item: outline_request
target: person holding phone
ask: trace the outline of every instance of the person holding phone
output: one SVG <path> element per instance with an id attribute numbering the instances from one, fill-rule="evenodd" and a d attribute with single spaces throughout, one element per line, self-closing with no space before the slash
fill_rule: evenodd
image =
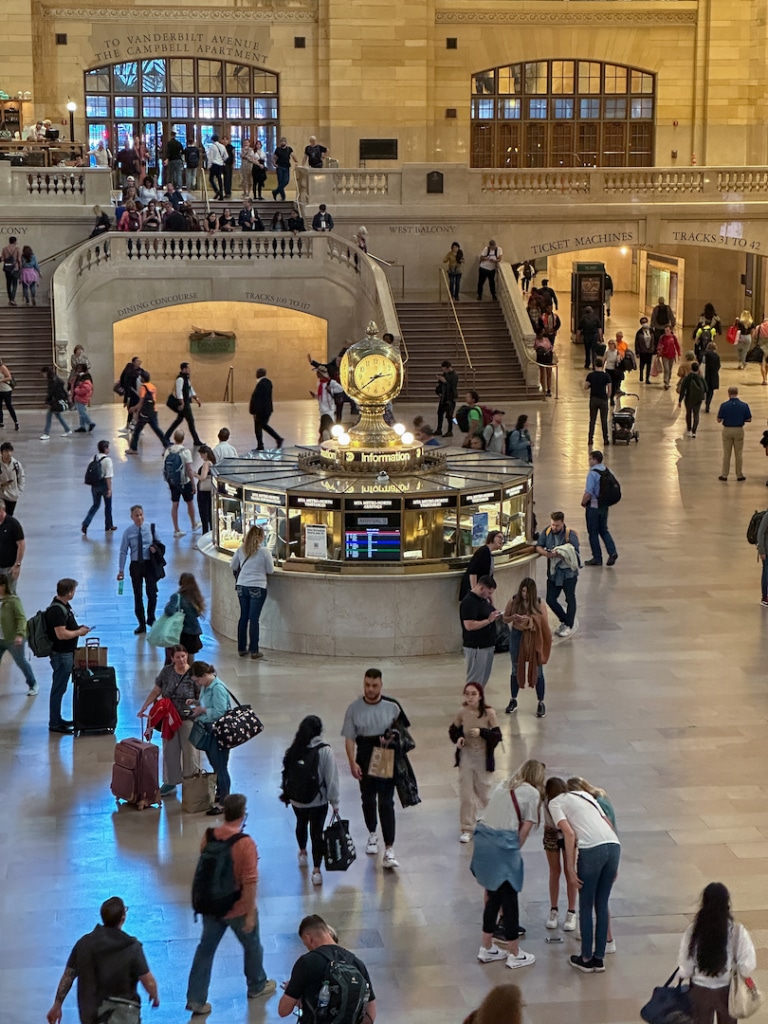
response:
<path id="1" fill-rule="evenodd" d="M 463 646 L 467 672 L 466 682 L 478 682 L 483 688 L 488 680 L 492 670 L 496 639 L 496 621 L 503 613 L 494 608 L 491 600 L 497 584 L 492 576 L 484 575 L 478 578 L 475 584 L 460 603 L 460 619 L 462 624 Z"/>
<path id="2" fill-rule="evenodd" d="M 49 704 L 49 732 L 73 735 L 73 720 L 62 719 L 61 706 L 73 668 L 74 655 L 79 639 L 89 633 L 92 627 L 78 624 L 71 608 L 71 603 L 78 585 L 76 580 L 69 578 L 58 580 L 55 597 L 46 611 L 46 621 L 52 645 L 50 656 L 52 671 L 52 685 Z"/>

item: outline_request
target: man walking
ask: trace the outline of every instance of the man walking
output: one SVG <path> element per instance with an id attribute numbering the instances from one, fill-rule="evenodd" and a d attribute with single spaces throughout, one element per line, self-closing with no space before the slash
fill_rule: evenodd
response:
<path id="1" fill-rule="evenodd" d="M 655 342 L 657 346 L 668 325 L 672 331 L 676 324 L 676 319 L 671 307 L 666 304 L 663 296 L 659 296 L 657 305 L 652 310 L 650 326 L 654 334 Z"/>
<path id="2" fill-rule="evenodd" d="M 85 475 L 91 477 L 91 484 L 92 504 L 82 524 L 81 529 L 83 536 L 87 536 L 87 530 L 104 499 L 105 532 L 113 532 L 118 528 L 113 524 L 112 513 L 112 498 L 113 464 L 112 460 L 109 456 L 109 443 L 106 439 L 97 444 L 97 453 L 91 461 Z"/>
<path id="3" fill-rule="evenodd" d="M 286 200 L 285 187 L 290 183 L 290 178 L 291 160 L 296 165 L 298 162 L 293 152 L 292 148 L 288 146 L 286 137 L 281 137 L 279 144 L 274 153 L 274 160 L 277 178 L 277 187 L 271 192 L 275 201 L 280 194 L 284 202 Z"/>
<path id="4" fill-rule="evenodd" d="M 181 362 L 179 373 L 176 379 L 173 393 L 178 409 L 176 418 L 165 432 L 165 441 L 168 442 L 171 435 L 183 421 L 187 423 L 195 446 L 200 447 L 203 443 L 197 433 L 191 406 L 192 399 L 201 407 L 201 403 L 190 380 L 190 364 L 186 362 Z"/>
<path id="5" fill-rule="evenodd" d="M 600 488 L 602 474 L 608 471 L 604 463 L 603 452 L 594 449 L 589 456 L 590 469 L 588 473 L 582 503 L 585 508 L 587 529 L 592 553 L 592 558 L 583 563 L 588 566 L 602 566 L 601 537 L 605 545 L 608 555 L 607 566 L 613 566 L 618 558 L 616 547 L 608 528 L 608 520 L 609 506 L 600 504 Z"/>
<path id="6" fill-rule="evenodd" d="M 492 299 L 496 300 L 496 275 L 498 267 L 502 259 L 502 249 L 496 245 L 495 240 L 491 239 L 481 253 L 480 257 L 477 296 L 478 301 L 481 301 L 486 280 L 488 281 Z"/>
<path id="7" fill-rule="evenodd" d="M 8 577 L 10 592 L 15 593 L 18 579 L 25 552 L 25 540 L 23 528 L 16 518 L 7 514 L 6 504 L 4 500 L 0 499 L 0 571 Z"/>
<path id="8" fill-rule="evenodd" d="M 446 430 L 443 436 L 453 437 L 453 417 L 457 400 L 459 379 L 449 360 L 444 360 L 441 364 L 441 373 L 436 374 L 438 393 L 437 422 L 436 435 L 441 436 L 442 430 L 443 418 L 446 417 Z"/>
<path id="9" fill-rule="evenodd" d="M 132 411 L 134 418 L 134 428 L 126 454 L 134 455 L 138 453 L 137 449 L 139 437 L 145 426 L 149 425 L 151 429 L 160 440 L 165 449 L 169 444 L 159 426 L 157 416 L 157 388 L 151 383 L 149 372 L 142 370 L 142 375 L 139 393 L 138 403 Z"/>
<path id="10" fill-rule="evenodd" d="M 589 409 L 590 413 L 588 439 L 588 444 L 591 448 L 593 444 L 596 419 L 599 412 L 604 442 L 607 447 L 610 443 L 607 423 L 609 400 L 612 393 L 612 384 L 611 377 L 603 368 L 603 359 L 598 357 L 595 361 L 595 368 L 587 375 L 584 386 L 584 390 L 589 392 Z"/>
<path id="11" fill-rule="evenodd" d="M 269 420 L 273 412 L 272 383 L 267 376 L 267 369 L 259 368 L 256 372 L 257 383 L 250 400 L 249 411 L 254 420 L 254 428 L 257 444 L 257 450 L 264 451 L 263 434 L 265 430 L 275 442 L 275 448 L 278 449 L 282 447 L 284 439 L 269 426 Z"/>
<path id="12" fill-rule="evenodd" d="M 192 453 L 184 445 L 185 433 L 181 430 L 176 430 L 173 436 L 174 443 L 167 448 L 164 454 L 163 476 L 170 488 L 171 498 L 171 513 L 175 538 L 185 537 L 185 532 L 180 529 L 178 518 L 179 503 L 182 497 L 186 504 L 192 531 L 201 527 L 201 522 L 195 520 L 194 498 L 195 490 L 194 481 L 195 477 L 192 465 Z"/>
<path id="13" fill-rule="evenodd" d="M 111 1012 L 120 1015 L 122 1004 L 126 1002 L 136 1004 L 138 1014 L 130 1020 L 139 1021 L 141 1000 L 136 988 L 139 982 L 147 992 L 152 1006 L 156 1008 L 160 1005 L 156 981 L 149 968 L 140 942 L 123 931 L 128 909 L 120 897 L 112 896 L 101 905 L 100 912 L 102 923 L 78 940 L 71 952 L 57 990 L 55 1000 L 47 1015 L 48 1024 L 59 1024 L 62 1018 L 62 1005 L 76 978 L 78 983 L 77 994 L 80 1024 L 95 1024 L 99 1021 L 111 1019 Z"/>
<path id="14" fill-rule="evenodd" d="M 6 279 L 6 286 L 9 306 L 16 306 L 15 298 L 21 273 L 21 250 L 18 245 L 16 237 L 10 237 L 7 244 L 0 253 L 3 269 Z"/>
<path id="15" fill-rule="evenodd" d="M 214 200 L 224 200 L 224 187 L 223 174 L 228 155 L 226 148 L 220 143 L 218 135 L 212 134 L 210 143 L 205 148 L 206 161 L 209 173 L 209 182 L 214 193 Z"/>
<path id="16" fill-rule="evenodd" d="M 49 732 L 73 735 L 73 721 L 62 719 L 61 708 L 62 702 L 73 667 L 74 655 L 80 637 L 86 636 L 92 627 L 78 625 L 71 608 L 71 604 L 78 584 L 75 579 L 63 578 L 57 582 L 56 596 L 46 611 L 46 623 L 52 646 L 50 661 L 52 669 L 52 685 L 49 702 Z"/>
<path id="17" fill-rule="evenodd" d="M 679 395 L 679 408 L 685 401 L 687 434 L 695 439 L 699 423 L 701 406 L 708 393 L 708 386 L 699 371 L 699 362 L 691 363 L 690 371 L 681 380 Z"/>
<path id="18" fill-rule="evenodd" d="M 369 833 L 366 849 L 368 855 L 378 854 L 377 826 L 380 817 L 385 850 L 382 867 L 389 869 L 400 866 L 394 854 L 396 827 L 394 801 L 395 779 L 369 775 L 369 768 L 374 748 L 386 746 L 386 736 L 399 718 L 407 728 L 410 724 L 399 703 L 382 695 L 382 674 L 379 669 L 371 668 L 364 674 L 364 693 L 347 707 L 341 734 L 345 740 L 345 748 L 351 774 L 359 782 L 364 820 Z"/>
<path id="19" fill-rule="evenodd" d="M 751 412 L 748 404 L 738 399 L 739 387 L 731 386 L 728 390 L 729 399 L 720 405 L 717 420 L 723 427 L 722 437 L 723 453 L 722 470 L 719 480 L 727 481 L 730 467 L 731 451 L 735 453 L 735 462 L 737 481 L 744 481 L 742 460 L 744 440 L 744 425 L 751 422 Z"/>
<path id="20" fill-rule="evenodd" d="M 202 935 L 195 953 L 188 980 L 186 1009 L 196 1015 L 208 1015 L 213 1008 L 207 1000 L 214 955 L 228 927 L 232 929 L 243 949 L 248 999 L 266 998 L 276 990 L 276 981 L 267 978 L 263 965 L 263 949 L 260 942 L 258 916 L 256 903 L 258 878 L 258 852 L 254 840 L 243 831 L 246 819 L 246 797 L 241 794 L 230 794 L 222 800 L 224 820 L 218 827 L 207 829 L 201 845 L 201 858 L 211 859 L 215 863 L 223 858 L 230 858 L 235 887 L 231 900 L 231 907 L 224 914 L 216 913 L 208 903 L 214 894 L 197 888 L 198 874 L 193 888 L 193 906 L 203 917 Z M 213 877 L 215 869 L 207 875 Z"/>
<path id="21" fill-rule="evenodd" d="M 585 356 L 585 369 L 595 368 L 596 358 L 600 351 L 598 347 L 602 345 L 603 339 L 603 332 L 599 318 L 590 305 L 584 308 L 582 318 L 578 322 L 577 340 L 584 344 Z"/>
<path id="22" fill-rule="evenodd" d="M 175 132 L 171 132 L 170 137 L 165 148 L 165 159 L 163 162 L 165 170 L 164 181 L 167 186 L 170 182 L 179 189 L 182 189 L 184 163 L 183 159 L 184 153 L 184 148 L 177 138 Z"/>
<path id="23" fill-rule="evenodd" d="M 134 609 L 138 627 L 133 631 L 135 635 L 145 634 L 147 625 L 152 626 L 155 620 L 158 586 L 156 572 L 150 556 L 156 551 L 152 528 L 145 523 L 143 506 L 137 504 L 130 508 L 132 523 L 124 532 L 121 542 L 117 580 L 123 580 L 126 559 L 130 554 L 129 571 L 134 597 Z M 146 586 L 147 604 L 146 616 L 144 611 L 143 592 Z"/>
<path id="24" fill-rule="evenodd" d="M 579 568 L 579 539 L 577 533 L 566 526 L 563 511 L 551 512 L 549 527 L 539 535 L 536 548 L 537 552 L 547 558 L 547 577 L 546 602 L 560 622 L 560 626 L 553 632 L 556 637 L 569 638 L 578 627 L 576 616 L 577 607 L 575 594 Z M 556 549 L 565 545 L 570 545 L 575 553 L 575 559 L 571 556 L 571 552 L 568 548 L 562 553 Z M 566 611 L 562 608 L 559 599 L 561 593 L 565 593 Z"/>
<path id="25" fill-rule="evenodd" d="M 278 1014 L 281 1018 L 290 1016 L 300 1003 L 302 1024 L 320 1024 L 327 1019 L 335 1019 L 329 1015 L 335 1009 L 328 1000 L 333 999 L 329 983 L 329 968 L 331 963 L 341 963 L 352 969 L 344 973 L 354 976 L 355 994 L 359 1016 L 343 1019 L 366 1024 L 373 1024 L 376 1018 L 376 1002 L 368 971 L 364 963 L 352 952 L 340 946 L 323 918 L 313 914 L 304 918 L 299 925 L 298 934 L 308 951 L 296 961 L 278 1006 Z"/>
<path id="26" fill-rule="evenodd" d="M 503 613 L 495 608 L 491 600 L 496 587 L 496 581 L 490 575 L 479 576 L 476 583 L 462 600 L 459 608 L 462 627 L 463 649 L 466 665 L 466 682 L 477 682 L 484 688 L 491 674 L 495 652 L 496 634 L 496 621 Z"/>

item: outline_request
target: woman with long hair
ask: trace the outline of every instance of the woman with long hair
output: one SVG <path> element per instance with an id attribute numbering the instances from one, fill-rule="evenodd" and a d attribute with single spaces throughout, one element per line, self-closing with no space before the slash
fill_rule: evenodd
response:
<path id="1" fill-rule="evenodd" d="M 27 306 L 30 304 L 30 297 L 32 306 L 36 306 L 36 289 L 41 277 L 37 259 L 31 247 L 27 245 L 22 248 L 20 278 L 22 286 L 24 299 Z"/>
<path id="2" fill-rule="evenodd" d="M 460 823 L 460 843 L 469 843 L 476 823 L 488 803 L 493 781 L 492 774 L 495 770 L 494 749 L 503 739 L 494 709 L 485 702 L 483 686 L 476 682 L 468 682 L 463 689 L 463 700 L 449 728 L 449 737 L 456 747 L 455 764 L 459 771 Z"/>
<path id="3" fill-rule="evenodd" d="M 192 678 L 199 689 L 199 702 L 191 699 L 186 704 L 192 708 L 192 718 L 206 725 L 211 725 L 230 709 L 230 700 L 227 688 L 219 678 L 213 665 L 202 661 L 194 661 L 190 669 Z M 223 814 L 222 801 L 231 793 L 231 780 L 228 767 L 230 750 L 221 746 L 213 734 L 206 753 L 211 766 L 217 776 L 216 793 L 216 802 L 206 813 L 209 817 Z"/>
<path id="4" fill-rule="evenodd" d="M 267 176 L 267 158 L 263 148 L 262 140 L 257 139 L 254 145 L 253 152 L 252 179 L 253 177 L 253 194 L 254 200 L 262 200 L 262 192 Z"/>
<path id="5" fill-rule="evenodd" d="M 615 811 L 612 803 L 606 791 L 599 787 L 594 786 L 582 777 L 572 777 L 567 780 L 567 792 L 586 792 L 595 799 L 603 813 L 615 830 L 617 829 Z M 605 953 L 611 954 L 616 952 L 616 945 L 613 937 L 611 919 L 609 910 L 607 937 Z"/>
<path id="6" fill-rule="evenodd" d="M 443 260 L 443 264 L 447 264 L 447 269 L 450 295 L 455 301 L 459 301 L 460 295 L 460 287 L 465 259 L 464 254 L 458 242 L 453 242 L 449 251 Z"/>
<path id="7" fill-rule="evenodd" d="M 282 232 L 288 230 L 285 220 L 282 213 L 279 211 L 275 213 L 272 219 L 270 230 L 274 232 Z"/>
<path id="8" fill-rule="evenodd" d="M 753 942 L 746 928 L 732 919 L 729 890 L 722 883 L 714 882 L 707 885 L 702 892 L 700 907 L 693 922 L 687 929 L 682 938 L 679 955 L 679 968 L 681 981 L 691 980 L 690 995 L 693 1024 L 712 1024 L 716 1016 L 718 1024 L 737 1024 L 728 1011 L 728 999 L 731 974 L 735 969 L 751 988 L 751 975 L 756 966 L 756 956 Z"/>
<path id="9" fill-rule="evenodd" d="M 523 1004 L 521 990 L 517 985 L 511 984 L 497 985 L 485 997 L 479 1007 L 471 1012 L 465 1019 L 463 1024 L 523 1024 L 522 1008 Z"/>
<path id="10" fill-rule="evenodd" d="M 526 577 L 521 582 L 517 592 L 508 602 L 503 615 L 504 622 L 510 625 L 510 649 L 511 665 L 510 687 L 511 697 L 505 713 L 514 714 L 517 710 L 520 685 L 535 687 L 537 699 L 537 717 L 545 717 L 546 711 L 544 700 L 545 684 L 543 665 L 547 663 L 551 652 L 552 636 L 545 607 L 538 595 L 535 580 Z"/>
<path id="11" fill-rule="evenodd" d="M 553 776 L 547 783 L 548 807 L 554 827 L 559 828 L 564 836 L 566 875 L 579 890 L 579 911 L 581 934 L 581 953 L 570 957 L 570 965 L 584 973 L 602 973 L 605 969 L 604 963 L 609 923 L 609 897 L 618 872 L 621 849 L 619 840 L 614 829 L 596 800 L 586 792 L 569 792 L 564 780 Z"/>
<path id="12" fill-rule="evenodd" d="M 46 377 L 46 393 L 45 404 L 47 408 L 44 431 L 39 440 L 49 440 L 52 417 L 55 416 L 63 429 L 63 436 L 69 436 L 72 432 L 61 413 L 69 407 L 67 388 L 64 381 L 59 377 L 54 366 L 49 364 L 41 368 L 40 373 Z"/>
<path id="13" fill-rule="evenodd" d="M 514 775 L 497 786 L 474 831 L 474 848 L 471 866 L 472 874 L 487 892 L 483 918 L 481 944 L 477 959 L 483 963 L 505 959 L 507 967 L 514 969 L 534 964 L 535 956 L 519 948 L 519 918 L 518 895 L 523 885 L 523 863 L 520 851 L 532 829 L 540 824 L 540 811 L 544 790 L 545 765 L 535 760 L 526 760 Z M 509 951 L 500 950 L 493 940 L 500 909 L 503 913 L 503 927 Z"/>
<path id="14" fill-rule="evenodd" d="M 530 464 L 532 463 L 532 444 L 530 432 L 528 428 L 528 422 L 529 418 L 527 414 L 520 414 L 517 419 L 515 427 L 510 432 L 507 442 L 507 455 L 521 460 Z"/>
<path id="15" fill-rule="evenodd" d="M 184 620 L 179 642 L 189 653 L 194 655 L 201 650 L 203 645 L 201 641 L 202 629 L 198 618 L 205 613 L 205 601 L 196 580 L 194 574 L 187 572 L 182 572 L 179 578 L 179 586 L 177 592 L 169 600 L 165 606 L 164 615 L 171 615 L 179 611 L 184 612 Z M 166 665 L 172 660 L 172 651 L 176 648 L 167 648 L 166 653 Z"/>
<path id="16" fill-rule="evenodd" d="M 339 787 L 338 772 L 331 747 L 322 740 L 323 722 L 317 715 L 308 715 L 301 721 L 291 746 L 284 752 L 280 800 L 293 808 L 296 819 L 295 833 L 299 848 L 298 858 L 301 868 L 308 865 L 307 843 L 308 833 L 311 841 L 313 869 L 311 879 L 314 885 L 322 884 L 321 866 L 323 859 L 323 830 L 329 804 L 337 815 L 339 808 Z"/>
<path id="17" fill-rule="evenodd" d="M 752 343 L 752 330 L 754 322 L 751 312 L 745 309 L 741 313 L 735 323 L 738 332 L 737 341 L 737 347 L 738 369 L 744 369 L 746 365 L 746 357 Z"/>
<path id="18" fill-rule="evenodd" d="M 259 648 L 260 632 L 259 620 L 262 609 L 267 597 L 267 577 L 275 571 L 271 552 L 263 546 L 264 532 L 261 526 L 252 525 L 246 534 L 243 542 L 233 557 L 231 567 L 235 577 L 237 594 L 241 612 L 238 624 L 238 655 L 243 658 L 250 652 L 251 659 L 255 660 L 264 657 Z"/>
<path id="19" fill-rule="evenodd" d="M 157 676 L 154 684 L 137 714 L 138 718 L 144 718 L 149 707 L 159 698 L 169 698 L 183 719 L 181 725 L 173 734 L 162 739 L 163 764 L 163 783 L 160 790 L 161 797 L 171 796 L 184 779 L 193 775 L 200 770 L 200 752 L 188 742 L 193 723 L 188 706 L 189 701 L 198 701 L 199 689 L 191 675 L 188 653 L 184 645 L 180 644 L 168 649 L 169 660 Z M 149 738 L 152 733 L 152 726 L 148 725 Z"/>
<path id="20" fill-rule="evenodd" d="M 197 504 L 203 534 L 209 533 L 212 528 L 212 484 L 211 469 L 216 463 L 216 455 L 209 446 L 204 445 L 199 448 L 199 453 L 203 461 L 197 472 L 198 481 L 197 486 Z"/>
<path id="21" fill-rule="evenodd" d="M 567 910 L 563 925 L 563 931 L 575 931 L 577 921 L 576 904 L 578 889 L 575 880 L 568 874 L 565 856 L 565 844 L 562 831 L 554 825 L 548 806 L 548 801 L 563 792 L 559 787 L 550 785 L 551 779 L 545 785 L 543 845 L 549 869 L 550 914 L 546 922 L 546 929 L 555 930 L 559 923 L 559 894 L 561 873 L 566 877 Z"/>

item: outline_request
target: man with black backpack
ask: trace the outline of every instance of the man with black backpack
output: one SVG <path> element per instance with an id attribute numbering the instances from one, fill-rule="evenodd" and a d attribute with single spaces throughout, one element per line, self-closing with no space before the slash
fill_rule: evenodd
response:
<path id="1" fill-rule="evenodd" d="M 203 915 L 203 931 L 193 961 L 188 980 L 186 1009 L 196 1015 L 208 1015 L 213 1008 L 207 1000 L 214 955 L 227 929 L 231 928 L 243 948 L 248 999 L 266 998 L 276 990 L 276 981 L 267 978 L 263 965 L 263 949 L 260 942 L 256 903 L 258 874 L 258 852 L 254 840 L 243 831 L 246 819 L 246 797 L 241 794 L 229 794 L 223 801 L 224 821 L 219 827 L 206 829 L 192 888 L 192 903 L 195 914 Z"/>
<path id="2" fill-rule="evenodd" d="M 324 919 L 317 915 L 309 915 L 300 922 L 298 935 L 309 952 L 301 956 L 295 964 L 278 1006 L 278 1013 L 281 1018 L 290 1016 L 300 1002 L 302 1024 L 321 1024 L 327 1020 L 339 1024 L 373 1024 L 376 1018 L 376 1002 L 368 971 L 364 963 L 352 952 L 339 945 Z"/>
<path id="3" fill-rule="evenodd" d="M 104 499 L 105 532 L 114 532 L 118 528 L 113 524 L 112 513 L 112 497 L 113 465 L 112 460 L 109 456 L 109 441 L 103 440 L 98 442 L 97 453 L 89 463 L 85 473 L 84 483 L 91 488 L 92 504 L 81 526 L 82 535 L 87 536 L 87 530 Z"/>
<path id="4" fill-rule="evenodd" d="M 622 499 L 620 485 L 610 470 L 605 466 L 603 453 L 597 449 L 590 453 L 589 459 L 591 468 L 587 476 L 585 491 L 582 500 L 586 513 L 586 523 L 593 557 L 585 562 L 585 566 L 602 566 L 602 550 L 600 544 L 600 537 L 604 542 L 608 555 L 607 566 L 613 566 L 618 558 L 616 547 L 608 528 L 608 508 Z"/>
<path id="5" fill-rule="evenodd" d="M 138 388 L 138 404 L 131 408 L 128 414 L 133 416 L 134 428 L 126 454 L 137 455 L 139 438 L 144 427 L 148 425 L 160 440 L 165 449 L 170 445 L 159 426 L 157 418 L 157 390 L 154 384 L 150 383 L 150 376 L 148 372 L 142 369 L 137 380 Z"/>

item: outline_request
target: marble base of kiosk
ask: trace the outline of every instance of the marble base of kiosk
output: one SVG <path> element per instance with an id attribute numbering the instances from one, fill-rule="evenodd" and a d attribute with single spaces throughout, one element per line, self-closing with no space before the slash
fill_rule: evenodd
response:
<path id="1" fill-rule="evenodd" d="M 341 575 L 276 570 L 269 580 L 269 594 L 260 618 L 260 648 L 309 655 L 361 657 L 406 657 L 456 652 L 462 649 L 457 596 L 462 571 L 399 575 Z M 217 634 L 236 642 L 239 605 L 230 564 L 231 556 L 215 549 L 210 533 L 200 540 L 197 547 L 211 560 L 210 622 Z M 493 567 L 498 588 L 495 604 L 502 609 L 524 578 L 534 573 L 535 552 Z"/>

